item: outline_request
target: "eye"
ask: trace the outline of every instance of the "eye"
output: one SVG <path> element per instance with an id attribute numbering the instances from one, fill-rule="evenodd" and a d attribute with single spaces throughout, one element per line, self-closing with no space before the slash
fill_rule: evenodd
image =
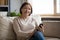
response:
<path id="1" fill-rule="evenodd" d="M 27 8 L 30 10 L 31 10 L 31 8 Z"/>

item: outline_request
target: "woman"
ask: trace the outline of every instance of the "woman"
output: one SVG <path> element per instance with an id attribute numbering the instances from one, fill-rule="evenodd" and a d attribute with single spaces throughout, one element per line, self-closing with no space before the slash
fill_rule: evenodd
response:
<path id="1" fill-rule="evenodd" d="M 37 25 L 38 27 L 39 25 L 37 23 L 34 17 L 30 16 L 32 12 L 32 7 L 28 2 L 24 2 L 21 7 L 20 10 L 21 16 L 18 17 L 13 20 L 13 28 L 17 36 L 17 40 L 28 40 L 26 39 L 31 40 L 44 40 L 44 36 L 43 36 L 42 32 L 38 31 L 35 30 L 38 29 Z M 40 29 L 42 28 L 40 28 L 39 26 Z"/>

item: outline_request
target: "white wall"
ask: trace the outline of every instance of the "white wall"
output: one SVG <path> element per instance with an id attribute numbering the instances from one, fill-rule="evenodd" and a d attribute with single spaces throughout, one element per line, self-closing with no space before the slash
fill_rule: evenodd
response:
<path id="1" fill-rule="evenodd" d="M 26 0 L 21 0 L 23 4 L 25 1 L 26 3 Z"/>
<path id="2" fill-rule="evenodd" d="M 22 1 L 23 0 L 10 0 L 10 11 L 12 12 L 16 10 L 16 12 L 19 12 L 19 9 L 21 5 Z"/>
<path id="3" fill-rule="evenodd" d="M 27 0 L 10 0 L 10 9 L 11 7 L 10 11 L 12 12 L 16 10 L 16 12 L 19 12 L 20 7 L 22 3 L 26 1 Z"/>

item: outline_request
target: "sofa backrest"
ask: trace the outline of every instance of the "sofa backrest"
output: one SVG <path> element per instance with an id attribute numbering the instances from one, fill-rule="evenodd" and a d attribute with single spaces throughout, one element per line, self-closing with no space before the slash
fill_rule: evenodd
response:
<path id="1" fill-rule="evenodd" d="M 15 35 L 12 25 L 12 21 L 14 21 L 8 18 L 9 17 L 4 17 L 0 16 L 0 40 L 15 40 L 16 39 L 16 35 Z"/>

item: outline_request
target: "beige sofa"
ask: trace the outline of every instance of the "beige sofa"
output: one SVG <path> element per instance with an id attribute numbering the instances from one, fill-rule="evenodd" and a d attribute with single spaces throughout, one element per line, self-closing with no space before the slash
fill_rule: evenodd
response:
<path id="1" fill-rule="evenodd" d="M 4 17 L 0 16 L 0 40 L 16 40 L 16 36 L 13 29 L 12 24 L 14 17 Z M 60 27 L 57 27 L 60 26 L 60 25 L 58 25 L 60 23 L 56 24 L 59 26 L 57 26 L 55 25 L 56 23 L 49 24 L 51 23 L 48 22 L 43 22 L 45 29 L 44 28 L 45 32 L 44 30 L 45 40 L 60 40 L 59 37 L 60 39 L 60 31 L 59 33 L 60 28 Z M 51 26 L 52 24 L 53 26 Z M 53 25 L 53 24 L 54 24 L 54 25 Z"/>

